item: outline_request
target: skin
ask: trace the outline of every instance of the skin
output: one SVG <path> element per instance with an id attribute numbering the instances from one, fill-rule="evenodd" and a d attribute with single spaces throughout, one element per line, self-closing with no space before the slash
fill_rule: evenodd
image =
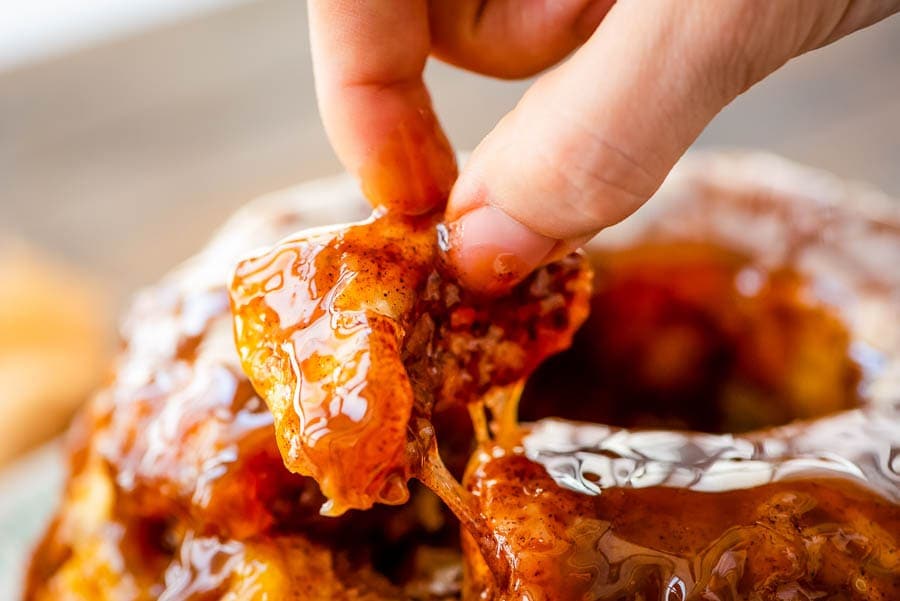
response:
<path id="1" fill-rule="evenodd" d="M 629 216 L 654 193 L 674 164 L 716 114 L 734 98 L 792 58 L 882 20 L 900 10 L 899 0 L 721 0 L 630 0 L 616 4 L 610 0 L 310 0 L 309 11 L 317 95 L 324 124 L 336 152 L 348 170 L 358 176 L 371 202 L 407 213 L 422 213 L 439 208 L 449 195 L 446 213 L 449 235 L 448 258 L 464 285 L 475 290 L 496 291 L 587 241 L 600 230 Z M 451 149 L 434 114 L 421 74 L 429 56 L 484 74 L 505 78 L 527 77 L 549 68 L 479 145 L 458 177 Z"/>

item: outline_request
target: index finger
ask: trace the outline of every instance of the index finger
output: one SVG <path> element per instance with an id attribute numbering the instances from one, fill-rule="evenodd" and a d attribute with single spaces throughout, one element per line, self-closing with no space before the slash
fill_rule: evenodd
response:
<path id="1" fill-rule="evenodd" d="M 312 0 L 308 3 L 313 62 L 320 113 L 333 147 L 346 168 L 360 178 L 364 192 L 372 204 L 411 214 L 423 213 L 444 205 L 457 173 L 455 157 L 435 115 L 422 75 L 430 48 L 427 2 L 423 0 Z"/>

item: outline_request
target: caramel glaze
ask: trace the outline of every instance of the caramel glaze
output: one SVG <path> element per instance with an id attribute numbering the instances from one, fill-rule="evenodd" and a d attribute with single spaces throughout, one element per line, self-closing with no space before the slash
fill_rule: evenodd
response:
<path id="1" fill-rule="evenodd" d="M 600 395 L 566 364 L 548 365 L 525 392 L 524 413 L 534 418 L 555 414 L 634 426 L 661 425 L 718 431 L 749 428 L 848 408 L 828 418 L 740 436 L 639 430 L 548 420 L 517 428 L 515 372 L 528 373 L 545 355 L 512 352 L 538 341 L 531 326 L 498 334 L 489 324 L 549 324 L 543 347 L 558 350 L 579 318 L 575 300 L 585 283 L 579 258 L 541 271 L 506 305 L 466 298 L 433 267 L 433 222 L 423 217 L 400 226 L 388 220 L 306 234 L 241 265 L 258 292 L 233 299 L 258 303 L 237 332 L 328 345 L 355 342 L 370 356 L 376 348 L 390 369 L 371 375 L 389 425 L 385 475 L 421 477 L 461 519 L 465 586 L 460 590 L 458 525 L 433 494 L 411 482 L 408 504 L 324 517 L 317 511 L 327 500 L 314 479 L 288 471 L 281 459 L 308 461 L 290 442 L 301 414 L 281 405 L 288 428 L 280 428 L 245 376 L 233 344 L 225 271 L 255 245 L 270 245 L 318 216 L 329 223 L 357 218 L 359 204 L 298 197 L 268 199 L 239 215 L 199 258 L 140 297 L 124 325 L 124 346 L 112 380 L 83 413 L 70 435 L 70 472 L 61 506 L 29 566 L 26 599 L 615 599 L 899 599 L 900 471 L 894 321 L 867 321 L 868 316 L 889 315 L 900 284 L 884 267 L 887 250 L 900 255 L 898 228 L 811 200 L 738 193 L 706 186 L 627 240 L 626 248 L 595 252 L 597 294 L 591 302 L 595 314 L 571 352 L 613 392 Z M 289 346 L 268 349 L 270 366 L 252 362 L 261 392 L 306 372 L 277 369 L 298 353 Z M 367 505 L 385 490 L 366 474 L 357 482 L 338 476 Z M 830 311 L 808 301 L 822 294 L 823 272 L 849 334 Z M 279 327 L 282 312 L 305 324 L 291 308 L 319 316 L 301 330 Z M 335 421 L 318 422 L 353 428 L 345 405 L 335 403 Z M 335 326 L 320 339 L 313 334 L 330 307 Z M 313 386 L 314 391 L 346 401 L 348 388 Z M 410 277 L 400 291 L 384 285 L 383 275 Z M 319 269 L 319 263 L 354 266 L 349 283 L 344 272 Z M 377 429 L 365 423 L 366 443 L 380 449 Z M 703 400 L 687 412 L 673 409 L 692 394 Z M 360 368 L 340 355 L 339 375 Z M 406 495 L 389 486 L 382 500 L 397 500 Z M 377 387 L 389 384 L 404 392 L 398 399 Z M 298 273 L 301 256 L 317 277 Z M 461 487 L 454 477 L 471 455 Z M 669 303 L 679 308 L 675 319 L 661 311 Z M 274 293 L 274 308 L 266 305 L 265 285 Z M 732 421 L 737 406 L 750 420 Z M 845 239 L 866 242 L 854 251 Z M 270 395 L 284 405 L 285 391 Z M 643 238 L 655 244 L 634 249 Z M 498 366 L 513 367 L 498 378 Z"/>
<path id="2" fill-rule="evenodd" d="M 429 459 L 440 460 L 429 448 L 435 445 L 431 413 L 480 401 L 489 391 L 520 382 L 547 356 L 567 347 L 575 330 L 586 318 L 591 276 L 583 255 L 575 254 L 541 269 L 501 298 L 478 298 L 442 275 L 437 262 L 437 233 L 435 219 L 377 215 L 370 221 L 329 231 L 305 233 L 237 266 L 231 289 L 237 346 L 245 371 L 272 411 L 285 465 L 292 471 L 313 477 L 328 500 L 322 514 L 339 515 L 348 509 L 367 509 L 375 503 L 402 504 L 408 499 L 407 483 Z"/>
<path id="3" fill-rule="evenodd" d="M 464 535 L 467 576 L 465 599 L 900 599 L 900 390 L 897 303 L 900 293 L 898 271 L 884 269 L 900 260 L 900 226 L 895 208 L 867 204 L 858 214 L 856 197 L 834 202 L 836 186 L 815 187 L 819 179 L 806 174 L 794 194 L 773 193 L 768 183 L 756 184 L 760 171 L 725 169 L 722 177 L 708 164 L 687 197 L 656 199 L 650 218 L 631 220 L 592 255 L 596 276 L 591 316 L 570 350 L 550 359 L 529 382 L 523 398 L 523 414 L 532 419 L 555 415 L 638 428 L 543 420 L 527 428 L 518 444 L 482 443 L 464 479 L 511 570 L 498 579 L 494 560 L 479 554 L 477 536 Z M 639 429 L 650 427 L 689 428 L 718 432 L 751 430 L 800 418 L 808 421 L 736 435 Z M 771 160 L 766 165 L 776 182 L 783 166 Z"/>
<path id="4" fill-rule="evenodd" d="M 357 502 L 397 502 L 376 491 L 387 482 L 379 470 L 394 468 L 403 480 L 416 475 L 442 498 L 463 524 L 468 596 L 504 599 L 698 598 L 707 595 L 758 596 L 863 594 L 863 598 L 891 598 L 898 573 L 894 479 L 853 481 L 855 475 L 795 449 L 780 456 L 752 455 L 742 464 L 717 463 L 716 458 L 737 455 L 742 447 L 735 441 L 703 448 L 701 438 L 674 441 L 685 451 L 670 461 L 645 464 L 667 488 L 649 487 L 635 476 L 635 493 L 604 471 L 592 490 L 568 490 L 540 451 L 522 444 L 516 424 L 517 383 L 547 355 L 539 344 L 551 339 L 553 352 L 568 341 L 566 313 L 561 312 L 553 335 L 497 341 L 482 324 L 496 325 L 505 336 L 527 327 L 536 299 L 516 294 L 499 300 L 504 311 L 459 323 L 473 301 L 489 308 L 493 301 L 467 298 L 432 269 L 433 232 L 411 220 L 382 217 L 366 224 L 291 240 L 239 266 L 233 287 L 238 345 L 246 370 L 272 406 L 288 467 L 315 476 L 329 495 Z M 804 301 L 806 281 L 790 268 L 763 269 L 748 256 L 709 245 L 680 242 L 636 246 L 627 250 L 595 253 L 594 316 L 581 333 L 580 345 L 560 356 L 556 369 L 525 392 L 535 414 L 578 412 L 592 419 L 612 409 L 645 418 L 671 420 L 673 410 L 690 426 L 713 430 L 747 429 L 830 413 L 857 406 L 861 369 L 848 355 L 850 336 L 827 308 Z M 461 491 L 428 448 L 441 433 L 426 420 L 442 406 L 470 405 L 480 446 Z M 348 311 L 367 340 L 346 347 L 395 359 L 384 378 L 354 356 L 337 360 L 346 336 L 337 328 Z M 364 401 L 376 417 L 352 420 L 347 435 L 346 414 L 322 412 L 355 401 L 357 386 L 340 386 L 341 380 L 364 383 Z M 815 480 L 784 483 L 774 467 L 821 469 Z M 546 269 L 517 290 L 552 291 L 556 267 Z M 844 534 L 865 550 L 855 555 L 831 547 Z M 891 435 L 873 429 L 868 448 L 891 447 Z M 365 497 L 328 484 L 336 476 L 361 487 Z M 344 375 L 333 366 L 362 364 L 373 373 Z M 835 521 L 836 515 L 857 503 L 864 508 L 856 519 Z M 518 358 L 524 341 L 535 341 L 533 364 Z M 769 447 L 787 439 L 785 432 L 756 436 Z M 694 472 L 686 459 L 694 443 L 703 459 Z M 549 306 L 580 311 L 564 294 Z M 442 341 L 460 330 L 470 338 L 463 344 Z M 339 437 L 317 451 L 315 435 Z M 569 450 L 613 456 L 615 449 L 573 449 Z M 514 369 L 498 369 L 497 356 L 509 361 Z M 407 423 L 426 424 L 400 437 Z M 653 444 L 635 445 L 635 453 L 651 452 Z M 477 348 L 474 360 L 460 350 Z M 376 315 L 357 313 L 376 306 Z M 377 487 L 359 478 L 376 477 Z"/>
<path id="5" fill-rule="evenodd" d="M 277 197 L 265 210 L 239 216 L 203 254 L 138 297 L 122 328 L 124 343 L 110 384 L 84 409 L 69 434 L 69 474 L 60 508 L 35 552 L 26 577 L 25 599 L 204 599 L 223 598 L 382 599 L 455 597 L 460 572 L 445 556 L 458 546 L 458 533 L 451 514 L 424 487 L 413 487 L 409 504 L 395 508 L 377 507 L 363 513 L 351 512 L 339 518 L 323 518 L 317 511 L 326 500 L 313 480 L 286 470 L 277 446 L 271 413 L 243 375 L 235 348 L 226 282 L 228 268 L 260 242 L 272 243 L 296 228 L 311 203 Z M 471 440 L 465 413 L 445 411 L 438 425 L 447 430 L 447 459 L 464 465 Z M 330 206 L 321 206 L 314 213 L 328 213 Z"/>
<path id="6" fill-rule="evenodd" d="M 337 519 L 320 517 L 317 510 L 325 500 L 314 481 L 285 470 L 277 447 L 271 414 L 240 371 L 231 341 L 231 321 L 224 287 L 183 296 L 170 283 L 143 297 L 125 326 L 129 341 L 120 359 L 115 382 L 97 397 L 70 433 L 70 475 L 61 509 L 37 550 L 29 571 L 27 599 L 215 599 L 230 593 L 249 599 L 271 596 L 317 599 L 363 598 L 382 599 L 405 595 L 371 566 L 382 552 L 394 558 L 384 569 L 393 576 L 410 570 L 402 563 L 415 560 L 418 546 L 449 546 L 457 538 L 452 523 L 431 494 L 417 488 L 409 505 L 392 511 L 378 509 Z M 358 537 L 380 544 L 357 546 Z M 401 576 L 411 586 L 418 586 L 411 577 Z"/>
<path id="7" fill-rule="evenodd" d="M 748 489 L 708 493 L 678 487 L 608 488 L 596 497 L 561 488 L 541 466 L 518 452 L 488 446 L 476 454 L 465 480 L 514 570 L 505 583 L 499 584 L 469 535 L 464 535 L 467 578 L 465 599 L 655 599 L 671 601 L 689 599 L 847 599 L 887 600 L 900 598 L 900 551 L 896 542 L 900 526 L 900 507 L 847 479 L 822 478 L 772 483 Z"/>

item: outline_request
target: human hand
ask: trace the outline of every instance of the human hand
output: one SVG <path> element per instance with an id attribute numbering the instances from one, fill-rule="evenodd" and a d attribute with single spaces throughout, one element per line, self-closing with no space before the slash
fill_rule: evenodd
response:
<path id="1" fill-rule="evenodd" d="M 359 177 L 369 200 L 410 213 L 426 212 L 449 198 L 446 214 L 450 236 L 449 258 L 465 286 L 488 291 L 502 289 L 537 267 L 583 244 L 600 230 L 627 217 L 652 195 L 677 160 L 716 114 L 735 97 L 792 58 L 876 22 L 900 10 L 900 0 L 723 0 L 627 0 L 614 5 L 613 0 L 432 0 L 310 0 L 310 24 L 317 93 L 323 121 L 336 152 L 347 168 Z M 505 78 L 527 77 L 561 61 L 575 48 L 577 52 L 537 80 L 514 109 L 481 141 L 458 178 L 454 156 L 433 112 L 422 74 L 428 54 L 473 71 Z"/>

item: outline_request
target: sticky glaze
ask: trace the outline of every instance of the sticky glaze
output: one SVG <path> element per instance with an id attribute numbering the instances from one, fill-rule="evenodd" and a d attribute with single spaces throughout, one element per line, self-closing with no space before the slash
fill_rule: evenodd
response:
<path id="1" fill-rule="evenodd" d="M 489 391 L 521 381 L 546 357 L 566 347 L 585 316 L 591 275 L 583 255 L 576 254 L 541 269 L 502 298 L 478 298 L 462 290 L 453 280 L 443 275 L 438 261 L 436 219 L 377 214 L 368 221 L 285 240 L 267 252 L 239 264 L 231 287 L 237 345 L 244 369 L 273 412 L 281 451 L 288 469 L 314 478 L 329 501 L 321 511 L 336 516 L 349 509 L 367 509 L 375 503 L 394 505 L 408 501 L 406 482 L 422 469 L 434 436 L 431 413 L 480 401 Z"/>
<path id="2" fill-rule="evenodd" d="M 759 172 L 781 178 L 780 165 L 752 169 L 753 178 L 732 184 L 735 171 L 705 162 L 689 197 L 650 203 L 648 212 L 605 237 L 604 253 L 616 252 L 650 236 L 659 242 L 703 241 L 754 259 L 753 274 L 788 265 L 808 284 L 800 298 L 838 316 L 849 332 L 848 354 L 860 367 L 851 402 L 866 406 L 806 424 L 736 436 L 628 430 L 606 426 L 542 420 L 522 439 L 488 439 L 473 457 L 460 497 L 484 528 L 496 533 L 495 547 L 516 568 L 498 576 L 481 557 L 485 546 L 465 533 L 466 589 L 460 593 L 453 577 L 431 590 L 449 563 L 424 564 L 414 593 L 403 565 L 373 568 L 373 558 L 396 557 L 401 565 L 432 544 L 452 556 L 457 545 L 446 534 L 449 518 L 431 496 L 415 493 L 407 506 L 322 518 L 316 513 L 324 498 L 312 481 L 283 468 L 271 418 L 241 372 L 230 337 L 225 288 L 229 267 L 256 247 L 270 245 L 299 228 L 360 218 L 362 203 L 335 201 L 335 193 L 353 198 L 352 184 L 316 185 L 306 191 L 314 200 L 295 196 L 268 199 L 241 213 L 196 260 L 141 297 L 124 326 L 126 344 L 110 387 L 99 395 L 73 433 L 73 454 L 64 503 L 32 563 L 28 598 L 198 598 L 234 593 L 244 599 L 259 594 L 337 599 L 349 596 L 378 599 L 428 598 L 422 591 L 439 590 L 442 598 L 637 598 L 684 599 L 714 592 L 721 598 L 742 598 L 755 591 L 764 598 L 897 598 L 897 456 L 898 345 L 896 313 L 900 274 L 882 267 L 900 262 L 896 214 L 877 210 L 853 197 L 852 205 L 829 200 L 844 189 L 804 176 L 791 194 L 758 190 Z M 435 428 L 452 433 L 461 423 L 456 416 Z M 739 286 L 752 291 L 758 278 L 746 277 Z"/>

